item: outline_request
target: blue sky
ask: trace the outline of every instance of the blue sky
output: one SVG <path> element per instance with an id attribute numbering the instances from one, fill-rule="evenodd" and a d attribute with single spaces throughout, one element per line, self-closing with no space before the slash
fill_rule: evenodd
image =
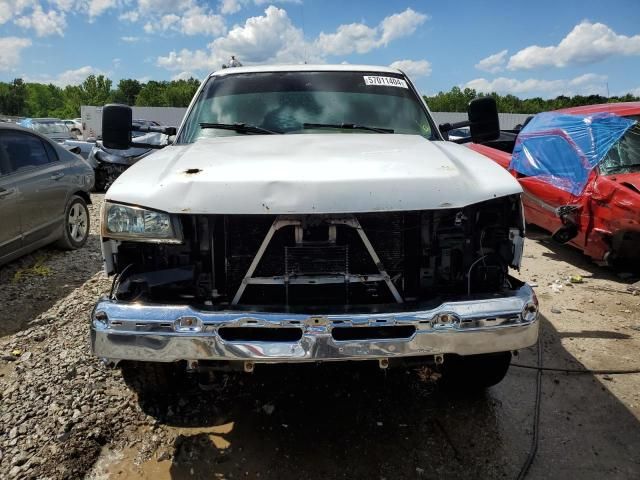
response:
<path id="1" fill-rule="evenodd" d="M 431 94 L 455 85 L 528 97 L 600 93 L 615 95 L 630 92 L 640 96 L 640 0 L 543 0 L 529 1 L 509 0 L 403 1 L 265 0 L 0 0 L 0 80 L 8 81 L 16 77 L 61 85 L 81 82 L 89 73 L 106 74 L 116 83 L 121 77 L 160 80 L 193 76 L 201 79 L 235 54 L 244 64 L 287 63 L 361 63 L 400 66 L 411 76 L 423 94 Z"/>

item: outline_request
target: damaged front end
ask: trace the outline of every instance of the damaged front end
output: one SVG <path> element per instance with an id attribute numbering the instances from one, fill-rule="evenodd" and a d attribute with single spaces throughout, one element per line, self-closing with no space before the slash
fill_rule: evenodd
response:
<path id="1" fill-rule="evenodd" d="M 103 212 L 103 251 L 108 273 L 116 275 L 111 295 L 99 302 L 93 314 L 92 347 L 98 356 L 114 359 L 161 361 L 238 360 L 264 363 L 357 359 L 386 359 L 395 357 L 455 354 L 464 355 L 514 350 L 533 344 L 537 337 L 537 302 L 531 288 L 509 275 L 509 267 L 520 267 L 524 237 L 524 225 L 519 195 L 510 195 L 461 208 L 432 210 L 342 214 L 266 215 L 175 215 L 107 202 Z"/>

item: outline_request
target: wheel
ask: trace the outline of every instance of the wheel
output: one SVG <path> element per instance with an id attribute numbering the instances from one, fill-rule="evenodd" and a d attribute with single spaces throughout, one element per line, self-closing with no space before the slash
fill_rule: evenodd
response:
<path id="1" fill-rule="evenodd" d="M 462 391 L 476 391 L 484 389 L 497 384 L 505 377 L 509 367 L 511 359 L 511 352 L 500 352 L 497 353 L 463 356 L 456 355 L 446 356 L 442 368 L 442 377 L 441 381 L 444 387 L 448 389 Z"/>
<path id="2" fill-rule="evenodd" d="M 173 363 L 127 361 L 121 363 L 120 367 L 125 383 L 140 396 L 150 396 L 158 394 L 164 395 L 181 391 L 181 386 L 184 380 L 184 369 L 181 369 L 179 364 Z"/>
<path id="3" fill-rule="evenodd" d="M 59 247 L 69 250 L 73 250 L 82 247 L 86 242 L 88 238 L 90 229 L 90 219 L 88 207 L 84 199 L 78 196 L 74 195 L 71 199 L 66 208 L 65 213 L 63 234 L 57 243 Z"/>

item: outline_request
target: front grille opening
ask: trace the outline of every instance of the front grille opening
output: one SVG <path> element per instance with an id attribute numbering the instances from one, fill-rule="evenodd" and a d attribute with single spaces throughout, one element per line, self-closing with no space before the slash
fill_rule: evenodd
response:
<path id="1" fill-rule="evenodd" d="M 332 329 L 332 337 L 336 340 L 343 341 L 354 340 L 365 340 L 388 339 L 402 339 L 409 338 L 415 333 L 415 326 L 384 326 L 382 327 L 336 327 Z"/>
<path id="2" fill-rule="evenodd" d="M 254 341 L 277 342 L 298 342 L 302 337 L 302 329 L 298 328 L 281 328 L 259 327 L 222 327 L 218 329 L 218 333 L 223 340 L 230 341 Z"/>

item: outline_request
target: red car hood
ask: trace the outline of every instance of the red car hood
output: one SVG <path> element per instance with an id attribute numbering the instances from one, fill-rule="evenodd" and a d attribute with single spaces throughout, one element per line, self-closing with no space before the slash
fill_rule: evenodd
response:
<path id="1" fill-rule="evenodd" d="M 610 179 L 623 186 L 639 194 L 640 194 L 640 172 L 634 172 L 636 173 L 618 174 L 609 176 Z"/>

